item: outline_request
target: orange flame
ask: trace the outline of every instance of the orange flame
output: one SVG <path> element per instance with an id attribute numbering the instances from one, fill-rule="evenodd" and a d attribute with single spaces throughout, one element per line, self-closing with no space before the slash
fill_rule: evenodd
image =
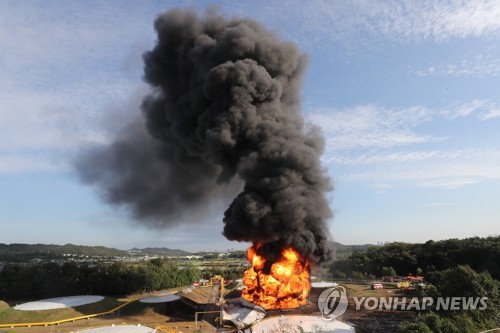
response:
<path id="1" fill-rule="evenodd" d="M 305 259 L 296 251 L 291 247 L 283 249 L 281 258 L 271 265 L 270 274 L 263 273 L 263 268 L 266 262 L 266 259 L 256 253 L 261 244 L 257 244 L 247 249 L 247 259 L 251 262 L 252 266 L 245 271 L 243 281 L 246 287 L 242 292 L 243 298 L 266 309 L 275 309 L 296 308 L 306 304 L 310 289 L 310 269 L 307 259 Z"/>

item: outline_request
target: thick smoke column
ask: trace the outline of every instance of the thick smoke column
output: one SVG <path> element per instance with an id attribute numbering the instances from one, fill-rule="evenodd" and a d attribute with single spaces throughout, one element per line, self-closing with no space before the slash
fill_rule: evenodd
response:
<path id="1" fill-rule="evenodd" d="M 213 12 L 200 18 L 194 11 L 174 9 L 158 17 L 155 23 L 158 39 L 156 47 L 144 55 L 146 81 L 155 89 L 144 101 L 142 107 L 144 122 L 139 121 L 124 130 L 111 146 L 91 152 L 80 159 L 77 166 L 84 181 L 98 185 L 109 202 L 127 205 L 137 218 L 160 227 L 169 225 L 183 210 L 195 209 L 225 191 L 229 183 L 240 182 L 242 190 L 225 212 L 223 234 L 230 240 L 263 242 L 262 251 L 268 256 L 283 247 L 291 246 L 315 262 L 326 260 L 329 254 L 327 239 L 328 231 L 324 221 L 331 215 L 324 193 L 332 187 L 319 162 L 324 143 L 316 128 L 306 125 L 300 111 L 300 83 L 307 61 L 294 44 L 280 40 L 255 21 L 241 18 L 227 19 Z"/>

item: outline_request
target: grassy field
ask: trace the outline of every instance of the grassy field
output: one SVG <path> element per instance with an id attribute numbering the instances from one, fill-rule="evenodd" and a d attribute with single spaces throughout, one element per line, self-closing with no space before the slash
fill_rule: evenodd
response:
<path id="1" fill-rule="evenodd" d="M 0 333 L 65 333 L 85 329 L 102 326 L 129 324 L 134 325 L 140 324 L 154 328 L 158 324 L 165 326 L 174 326 L 186 333 L 196 332 L 193 320 L 194 316 L 194 310 L 188 306 L 181 303 L 177 303 L 169 307 L 169 304 L 162 303 L 156 304 L 149 304 L 138 302 L 132 302 L 115 313 L 102 317 L 98 317 L 49 326 L 5 328 L 0 329 Z M 117 306 L 120 302 L 111 298 L 105 298 L 103 301 L 70 309 L 66 309 L 39 311 L 17 311 L 12 308 L 7 308 L 0 312 L 0 324 L 55 321 L 62 319 L 81 316 L 87 314 L 105 312 Z M 213 326 L 205 322 L 206 332 L 214 332 Z M 150 294 L 144 296 L 154 296 Z"/>
<path id="2" fill-rule="evenodd" d="M 401 294 L 400 290 L 396 289 L 394 284 L 384 284 L 384 289 L 372 290 L 371 288 L 371 284 L 355 283 L 341 283 L 346 288 L 347 296 L 350 297 L 380 297 L 397 296 Z"/>
<path id="3" fill-rule="evenodd" d="M 106 297 L 99 302 L 80 306 L 73 308 L 68 308 L 51 310 L 33 311 L 18 311 L 10 307 L 2 310 L 0 310 L 0 324 L 23 323 L 39 322 L 54 321 L 97 313 L 105 312 L 114 308 L 120 304 L 116 299 Z"/>

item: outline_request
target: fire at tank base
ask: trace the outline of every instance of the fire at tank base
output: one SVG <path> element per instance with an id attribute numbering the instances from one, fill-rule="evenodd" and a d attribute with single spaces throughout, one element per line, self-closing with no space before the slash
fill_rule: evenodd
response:
<path id="1" fill-rule="evenodd" d="M 313 332 L 346 333 L 352 333 L 356 332 L 354 327 L 339 320 L 326 321 L 318 312 L 317 306 L 310 302 L 297 308 L 264 310 L 264 309 L 242 298 L 227 299 L 223 307 L 224 311 L 224 322 L 230 325 L 234 325 L 239 331 L 247 333 L 268 333 L 277 332 L 304 333 Z"/>
<path id="2" fill-rule="evenodd" d="M 280 328 L 285 326 L 288 332 L 293 333 L 322 332 L 341 333 L 356 332 L 354 327 L 340 320 L 327 321 L 320 315 L 317 302 L 313 301 L 317 298 L 316 292 L 323 290 L 320 288 L 312 292 L 306 304 L 293 308 L 271 309 L 264 309 L 240 297 L 236 297 L 238 293 L 236 289 L 228 296 L 233 298 L 226 297 L 226 302 L 223 309 L 229 308 L 228 317 L 224 316 L 225 324 L 236 326 L 239 331 L 247 333 L 262 333 L 283 332 Z"/>

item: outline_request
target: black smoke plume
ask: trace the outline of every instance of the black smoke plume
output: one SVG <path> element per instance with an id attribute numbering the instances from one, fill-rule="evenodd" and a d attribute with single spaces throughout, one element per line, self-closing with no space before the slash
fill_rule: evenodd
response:
<path id="1" fill-rule="evenodd" d="M 319 164 L 324 142 L 317 129 L 305 123 L 300 110 L 300 83 L 308 60 L 293 43 L 282 41 L 255 21 L 241 18 L 228 19 L 216 13 L 209 13 L 200 18 L 194 10 L 173 9 L 159 16 L 154 23 L 158 38 L 155 48 L 144 54 L 144 78 L 153 88 L 153 92 L 143 100 L 141 118 L 125 129 L 110 146 L 93 150 L 78 159 L 77 167 L 83 180 L 98 187 L 110 203 L 126 205 L 137 219 L 158 227 L 170 226 L 185 210 L 198 209 L 218 196 L 231 192 L 228 184 L 240 184 L 239 193 L 224 213 L 224 236 L 231 240 L 266 243 L 261 249 L 269 256 L 290 245 L 315 262 L 324 261 L 329 257 L 328 230 L 324 220 L 332 215 L 324 194 L 331 189 L 331 182 Z"/>

